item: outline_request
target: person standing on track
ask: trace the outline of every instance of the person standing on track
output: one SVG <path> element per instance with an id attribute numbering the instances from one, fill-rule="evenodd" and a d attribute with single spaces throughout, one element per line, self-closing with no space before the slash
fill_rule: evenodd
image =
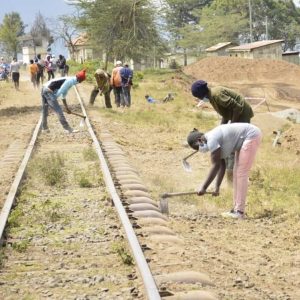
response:
<path id="1" fill-rule="evenodd" d="M 238 122 L 239 123 L 250 123 L 251 119 L 254 115 L 253 111 L 249 103 L 245 100 L 243 96 L 228 88 L 222 86 L 218 86 L 209 88 L 207 82 L 202 80 L 198 80 L 193 83 L 191 87 L 191 91 L 194 97 L 201 99 L 205 103 L 210 103 L 218 114 L 222 116 L 221 124 L 232 123 Z M 226 159 L 227 179 L 229 183 L 232 183 L 233 169 L 234 157 L 234 153 Z"/>
<path id="2" fill-rule="evenodd" d="M 20 72 L 19 73 L 20 67 L 20 63 L 18 62 L 16 57 L 14 57 L 13 60 L 10 65 L 10 72 L 12 80 L 14 83 L 15 89 L 18 90 L 19 90 L 19 86 Z"/>
<path id="3" fill-rule="evenodd" d="M 206 133 L 202 133 L 195 129 L 188 135 L 187 140 L 190 147 L 203 153 L 210 152 L 211 154 L 211 158 L 212 166 L 207 177 L 198 189 L 198 195 L 200 196 L 205 194 L 207 189 L 216 177 L 215 188 L 213 195 L 218 196 L 220 191 L 220 187 L 224 176 L 226 167 L 225 160 L 233 151 L 235 154 L 235 159 L 233 173 L 233 209 L 229 212 L 223 213 L 222 216 L 232 218 L 243 219 L 245 214 L 246 195 L 247 195 L 249 171 L 254 161 L 257 150 L 260 144 L 262 135 L 260 129 L 252 124 L 244 123 L 233 123 L 220 125 L 211 130 Z"/>
<path id="4" fill-rule="evenodd" d="M 30 61 L 29 70 L 31 81 L 33 85 L 34 88 L 38 87 L 37 86 L 37 79 L 38 67 L 36 63 L 35 64 L 32 58 Z"/>
<path id="5" fill-rule="evenodd" d="M 47 132 L 49 131 L 47 121 L 48 111 L 49 105 L 57 115 L 61 124 L 65 130 L 65 131 L 69 133 L 74 133 L 79 131 L 72 129 L 66 119 L 57 99 L 61 96 L 62 98 L 63 104 L 65 108 L 67 113 L 70 114 L 71 112 L 67 104 L 66 100 L 66 96 L 70 88 L 75 85 L 82 82 L 86 79 L 86 71 L 82 70 L 75 75 L 77 76 L 69 77 L 62 77 L 55 79 L 53 79 L 44 84 L 41 92 L 42 100 L 42 130 Z"/>
<path id="6" fill-rule="evenodd" d="M 44 73 L 45 63 L 43 59 L 41 58 L 41 54 L 37 54 L 37 57 L 35 61 L 38 67 L 37 78 L 37 87 L 39 88 L 41 82 L 43 85 L 44 79 Z"/>
<path id="7" fill-rule="evenodd" d="M 49 53 L 46 57 L 45 63 L 45 67 L 47 71 L 48 77 L 48 82 L 51 78 L 53 79 L 55 78 L 53 66 L 53 59 L 52 59 L 50 54 Z"/>

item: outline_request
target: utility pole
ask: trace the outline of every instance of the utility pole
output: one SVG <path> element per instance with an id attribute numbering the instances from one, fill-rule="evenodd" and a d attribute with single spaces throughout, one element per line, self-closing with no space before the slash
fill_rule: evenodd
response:
<path id="1" fill-rule="evenodd" d="M 253 40 L 252 25 L 252 9 L 251 0 L 248 1 L 249 5 L 249 15 L 250 31 L 250 41 L 252 44 Z"/>
<path id="2" fill-rule="evenodd" d="M 268 17 L 267 15 L 265 20 L 266 26 L 266 40 L 270 39 L 268 37 Z"/>

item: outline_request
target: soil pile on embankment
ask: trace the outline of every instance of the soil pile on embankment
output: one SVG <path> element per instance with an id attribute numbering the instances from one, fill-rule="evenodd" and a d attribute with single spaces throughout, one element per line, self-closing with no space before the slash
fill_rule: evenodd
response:
<path id="1" fill-rule="evenodd" d="M 230 82 L 265 82 L 298 83 L 300 76 L 300 67 L 297 65 L 283 61 L 267 59 L 248 59 L 233 57 L 206 57 L 184 68 L 185 73 L 192 76 L 197 79 L 202 79 L 211 82 L 219 82 L 223 83 Z"/>

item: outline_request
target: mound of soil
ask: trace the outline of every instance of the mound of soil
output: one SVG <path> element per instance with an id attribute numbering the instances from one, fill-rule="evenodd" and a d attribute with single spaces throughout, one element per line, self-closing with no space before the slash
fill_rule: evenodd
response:
<path id="1" fill-rule="evenodd" d="M 185 73 L 197 79 L 202 79 L 211 82 L 225 83 L 230 82 L 266 82 L 297 83 L 300 77 L 300 66 L 284 61 L 264 59 L 248 59 L 233 57 L 206 57 L 184 68 Z"/>

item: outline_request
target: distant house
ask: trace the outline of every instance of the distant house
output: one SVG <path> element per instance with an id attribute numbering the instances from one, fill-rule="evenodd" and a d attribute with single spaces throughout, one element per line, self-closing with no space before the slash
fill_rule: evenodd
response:
<path id="1" fill-rule="evenodd" d="M 100 53 L 94 50 L 86 34 L 83 34 L 78 37 L 72 41 L 74 52 L 70 46 L 68 46 L 68 56 L 73 59 L 78 63 L 82 63 L 87 60 L 99 59 L 103 59 L 103 53 Z"/>
<path id="2" fill-rule="evenodd" d="M 270 59 L 281 60 L 282 58 L 282 44 L 285 40 L 267 40 L 263 41 L 259 41 L 234 47 L 228 49 L 230 56 L 232 56 L 252 59 L 261 58 L 266 58 Z"/>
<path id="3" fill-rule="evenodd" d="M 300 52 L 298 51 L 287 51 L 289 52 L 284 52 L 282 55 L 282 59 L 285 61 L 299 65 L 300 63 Z"/>
<path id="4" fill-rule="evenodd" d="M 41 54 L 42 57 L 45 57 L 47 55 L 48 41 L 47 39 L 42 37 L 38 38 L 34 38 L 29 34 L 20 37 L 19 40 L 21 42 L 22 50 L 22 59 L 23 63 L 29 64 L 30 60 L 30 59 L 34 59 L 37 54 Z"/>
<path id="5" fill-rule="evenodd" d="M 89 40 L 87 34 L 83 34 L 78 37 L 72 41 L 73 46 L 74 50 L 69 44 L 68 49 L 68 57 L 69 57 L 79 63 L 82 63 L 87 60 L 93 60 L 98 59 L 104 61 L 105 61 L 105 56 L 106 56 L 105 52 L 100 51 L 96 51 L 93 47 L 92 43 Z M 152 61 L 146 58 L 144 59 L 143 59 L 139 62 L 135 61 L 135 63 L 132 59 L 128 59 L 126 62 L 130 64 L 131 68 L 137 70 L 142 70 L 145 68 L 150 66 L 153 67 L 153 59 Z M 161 64 L 161 61 L 157 61 L 156 64 Z M 116 58 L 115 61 L 120 59 Z"/>
<path id="6" fill-rule="evenodd" d="M 229 50 L 227 49 L 235 45 L 231 42 L 221 42 L 223 43 L 219 43 L 206 49 L 205 50 L 207 54 L 207 56 L 227 56 L 229 55 L 228 51 Z"/>

